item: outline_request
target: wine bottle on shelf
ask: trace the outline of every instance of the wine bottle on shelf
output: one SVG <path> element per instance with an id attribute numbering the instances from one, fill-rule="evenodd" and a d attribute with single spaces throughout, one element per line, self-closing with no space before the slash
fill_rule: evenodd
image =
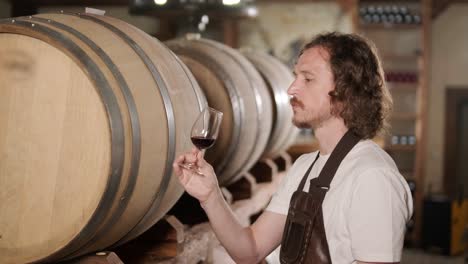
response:
<path id="1" fill-rule="evenodd" d="M 380 17 L 380 21 L 383 23 L 389 23 L 388 16 L 385 14 L 381 14 L 379 15 Z"/>
<path id="2" fill-rule="evenodd" d="M 390 5 L 387 5 L 383 7 L 384 11 L 384 13 L 389 14 L 393 13 L 392 8 Z"/>
<path id="3" fill-rule="evenodd" d="M 412 12 L 407 6 L 389 5 L 379 5 L 377 6 L 371 5 L 360 7 L 359 12 L 362 22 L 367 24 L 371 23 L 376 24 L 380 23 L 389 24 L 421 24 L 421 16 Z"/>
<path id="4" fill-rule="evenodd" d="M 402 15 L 398 13 L 398 14 L 395 15 L 395 22 L 396 24 L 400 24 L 403 23 L 403 17 Z"/>
<path id="5" fill-rule="evenodd" d="M 409 11 L 407 7 L 405 6 L 400 6 L 399 9 L 399 13 L 402 13 L 400 14 L 405 15 L 409 13 Z"/>
<path id="6" fill-rule="evenodd" d="M 375 10 L 376 13 L 380 15 L 382 15 L 384 12 L 384 10 L 382 6 L 377 6 Z"/>
<path id="7" fill-rule="evenodd" d="M 412 15 L 408 14 L 407 14 L 405 15 L 404 16 L 404 23 L 407 24 L 411 24 L 413 23 L 413 19 Z"/>
<path id="8" fill-rule="evenodd" d="M 363 6 L 362 5 L 359 9 L 359 13 L 361 17 L 365 17 L 363 16 L 367 15 L 368 12 L 367 7 Z"/>
<path id="9" fill-rule="evenodd" d="M 377 24 L 381 22 L 380 16 L 378 14 L 374 13 L 372 16 L 372 23 L 373 23 Z"/>

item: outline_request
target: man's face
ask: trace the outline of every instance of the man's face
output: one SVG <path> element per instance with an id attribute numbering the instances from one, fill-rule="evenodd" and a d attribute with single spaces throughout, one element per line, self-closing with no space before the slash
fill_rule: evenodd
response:
<path id="1" fill-rule="evenodd" d="M 288 94 L 293 97 L 290 101 L 294 113 L 293 122 L 297 127 L 304 128 L 317 128 L 323 125 L 326 121 L 332 117 L 331 112 L 331 108 L 329 92 L 333 90 L 335 86 L 329 62 L 329 56 L 327 51 L 320 47 L 314 47 L 306 50 L 300 57 L 294 68 L 295 79 L 288 89 Z"/>

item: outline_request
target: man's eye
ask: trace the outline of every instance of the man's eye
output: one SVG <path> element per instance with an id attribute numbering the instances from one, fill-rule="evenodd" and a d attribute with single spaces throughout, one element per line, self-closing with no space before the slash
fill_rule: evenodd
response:
<path id="1" fill-rule="evenodd" d="M 312 81 L 312 79 L 306 78 L 305 77 L 305 81 L 308 82 Z"/>

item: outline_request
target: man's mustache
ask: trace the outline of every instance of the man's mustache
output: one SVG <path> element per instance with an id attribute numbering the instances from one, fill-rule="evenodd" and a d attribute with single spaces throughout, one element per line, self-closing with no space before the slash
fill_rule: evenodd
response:
<path id="1" fill-rule="evenodd" d="M 290 98 L 290 105 L 294 107 L 299 107 L 303 108 L 304 106 L 304 104 L 295 97 L 294 96 Z"/>

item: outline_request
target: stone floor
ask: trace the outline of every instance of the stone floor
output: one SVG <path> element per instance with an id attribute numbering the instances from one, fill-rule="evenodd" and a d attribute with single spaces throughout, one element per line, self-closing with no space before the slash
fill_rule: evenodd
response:
<path id="1" fill-rule="evenodd" d="M 468 264 L 468 261 L 464 261 L 463 256 L 451 257 L 443 256 L 422 251 L 423 250 L 409 249 L 404 249 L 401 263 L 404 264 Z"/>
<path id="2" fill-rule="evenodd" d="M 444 256 L 437 254 L 430 253 L 419 249 L 404 249 L 401 264 L 468 264 L 468 260 L 464 262 L 463 256 L 458 256 L 452 257 Z M 280 256 L 273 254 L 277 252 L 273 252 L 273 253 L 270 257 L 267 262 L 269 264 L 280 264 L 277 260 Z M 468 256 L 468 251 L 467 254 Z"/>

